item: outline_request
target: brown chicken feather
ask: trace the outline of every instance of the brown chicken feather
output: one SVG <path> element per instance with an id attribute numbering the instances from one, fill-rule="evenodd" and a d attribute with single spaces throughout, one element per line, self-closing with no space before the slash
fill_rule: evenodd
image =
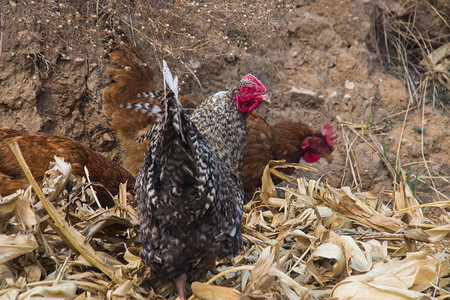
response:
<path id="1" fill-rule="evenodd" d="M 154 104 L 159 104 L 159 100 L 156 99 L 137 97 L 141 93 L 154 90 L 154 86 L 153 82 L 154 74 L 148 65 L 145 60 L 142 54 L 136 47 L 126 44 L 122 44 L 113 48 L 109 54 L 110 62 L 106 72 L 109 78 L 110 85 L 103 90 L 103 107 L 108 126 L 118 134 L 122 154 L 121 158 L 123 166 L 134 176 L 136 177 L 144 161 L 144 153 L 149 141 L 145 141 L 141 143 L 136 143 L 135 140 L 146 133 L 155 122 L 155 118 L 132 110 L 121 108 L 119 105 L 129 103 L 138 103 L 144 101 Z M 180 96 L 180 100 L 185 109 L 193 108 L 200 104 L 203 99 L 197 99 Z"/>
<path id="2" fill-rule="evenodd" d="M 248 194 L 252 193 L 257 187 L 261 180 L 261 178 L 264 168 L 270 160 L 274 159 L 275 155 L 273 145 L 273 139 L 271 129 L 269 125 L 261 116 L 256 113 L 253 113 L 248 117 L 247 122 L 249 137 L 248 145 L 244 161 L 243 172 L 243 185 L 245 193 Z"/>
<path id="3" fill-rule="evenodd" d="M 109 54 L 110 62 L 107 71 L 109 78 L 110 86 L 106 87 L 103 92 L 103 108 L 109 127 L 117 133 L 120 141 L 120 146 L 122 153 L 122 162 L 126 169 L 136 176 L 143 162 L 143 156 L 148 142 L 138 144 L 134 142 L 136 138 L 146 133 L 149 125 L 155 123 L 154 117 L 133 111 L 120 108 L 120 104 L 141 102 L 142 98 L 136 97 L 139 93 L 153 90 L 153 83 L 154 73 L 144 62 L 143 55 L 135 48 L 123 44 L 113 49 Z"/>
<path id="4" fill-rule="evenodd" d="M 77 141 L 67 137 L 44 133 L 35 133 L 4 128 L 0 128 L 0 195 L 7 195 L 12 193 L 19 189 L 24 189 L 28 187 L 29 183 L 8 144 L 16 141 L 36 181 L 41 184 L 45 172 L 48 168 L 51 161 L 54 161 L 54 156 L 63 157 L 65 161 L 71 163 L 73 174 L 79 178 L 85 176 L 84 167 L 88 167 L 89 174 L 91 182 L 96 182 L 102 184 L 104 188 L 94 186 L 101 205 L 110 206 L 114 203 L 107 190 L 114 196 L 118 193 L 119 184 L 127 182 L 127 188 L 130 189 L 134 186 L 134 179 L 132 175 L 118 164 L 99 154 Z"/>

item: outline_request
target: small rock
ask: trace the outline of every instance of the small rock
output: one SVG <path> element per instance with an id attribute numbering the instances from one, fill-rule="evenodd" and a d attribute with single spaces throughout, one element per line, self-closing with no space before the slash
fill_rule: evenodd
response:
<path id="1" fill-rule="evenodd" d="M 291 98 L 293 101 L 297 101 L 303 103 L 303 104 L 316 107 L 323 103 L 323 99 L 319 98 L 317 94 L 314 91 L 302 88 L 292 87 L 290 91 L 289 91 L 291 94 Z"/>
<path id="2" fill-rule="evenodd" d="M 70 59 L 71 58 L 67 55 L 62 53 L 60 55 L 60 59 L 63 60 L 69 61 Z"/>
<path id="3" fill-rule="evenodd" d="M 346 80 L 345 83 L 345 87 L 346 89 L 353 90 L 355 87 L 355 83 L 348 80 Z"/>
<path id="4" fill-rule="evenodd" d="M 306 89 L 302 88 L 298 88 L 293 86 L 290 91 L 293 94 L 298 94 L 307 95 L 315 97 L 318 96 L 316 95 L 318 94 L 313 91 Z"/>
<path id="5" fill-rule="evenodd" d="M 351 95 L 349 94 L 345 94 L 344 97 L 344 99 L 350 99 L 351 97 Z"/>
<path id="6" fill-rule="evenodd" d="M 189 61 L 189 65 L 194 69 L 196 69 L 200 68 L 201 64 L 202 63 L 197 60 L 192 59 Z"/>
<path id="7" fill-rule="evenodd" d="M 304 18 L 305 17 L 311 20 L 314 20 L 310 13 L 309 12 L 305 12 L 304 14 Z"/>

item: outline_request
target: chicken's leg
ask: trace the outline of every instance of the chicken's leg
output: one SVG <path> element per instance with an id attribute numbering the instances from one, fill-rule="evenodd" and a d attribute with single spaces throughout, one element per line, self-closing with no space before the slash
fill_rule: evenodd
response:
<path id="1" fill-rule="evenodd" d="M 185 290 L 187 277 L 185 273 L 183 273 L 176 278 L 175 283 L 178 293 L 178 295 L 177 300 L 186 300 L 185 295 Z"/>

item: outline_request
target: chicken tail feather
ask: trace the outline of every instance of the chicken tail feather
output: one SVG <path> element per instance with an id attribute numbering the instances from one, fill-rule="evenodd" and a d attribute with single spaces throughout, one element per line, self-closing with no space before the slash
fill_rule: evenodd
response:
<path id="1" fill-rule="evenodd" d="M 141 103 L 131 103 L 121 104 L 120 107 L 125 108 L 131 109 L 138 112 L 151 116 L 155 117 L 156 121 L 158 122 L 162 122 L 164 117 L 164 113 L 158 105 L 143 102 Z"/>

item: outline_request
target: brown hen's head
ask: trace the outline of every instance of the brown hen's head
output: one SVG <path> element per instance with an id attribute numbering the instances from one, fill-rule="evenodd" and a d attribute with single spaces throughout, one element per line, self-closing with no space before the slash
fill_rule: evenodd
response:
<path id="1" fill-rule="evenodd" d="M 264 85 L 254 76 L 249 73 L 242 78 L 240 82 L 233 90 L 233 96 L 235 100 L 236 105 L 239 110 L 243 112 L 245 118 L 265 100 L 268 100 L 267 91 Z"/>
<path id="2" fill-rule="evenodd" d="M 333 136 L 333 132 L 331 127 L 328 122 L 324 122 L 322 127 L 321 136 L 310 136 L 305 139 L 302 143 L 301 148 L 305 151 L 302 157 L 305 161 L 309 163 L 313 163 L 317 161 L 322 157 L 330 161 L 332 160 L 331 153 L 334 149 L 334 140 L 338 136 Z"/>

